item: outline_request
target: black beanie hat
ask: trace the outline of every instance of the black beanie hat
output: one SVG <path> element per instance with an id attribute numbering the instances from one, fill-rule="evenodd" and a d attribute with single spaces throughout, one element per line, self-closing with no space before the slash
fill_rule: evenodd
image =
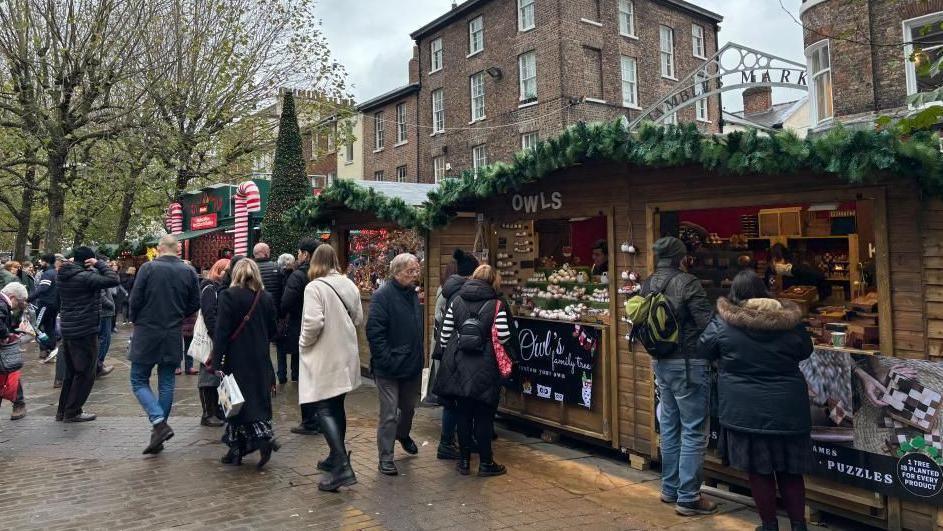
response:
<path id="1" fill-rule="evenodd" d="M 74 248 L 73 253 L 74 262 L 80 264 L 84 264 L 85 261 L 92 258 L 95 258 L 95 252 L 91 248 L 84 246 Z"/>
<path id="2" fill-rule="evenodd" d="M 467 254 L 460 249 L 456 249 L 453 253 L 453 257 L 457 265 L 457 274 L 461 276 L 468 277 L 472 275 L 479 265 L 478 260 L 473 255 Z"/>
<path id="3" fill-rule="evenodd" d="M 676 259 L 682 257 L 687 254 L 687 249 L 684 243 L 679 239 L 671 236 L 667 236 L 659 239 L 654 243 L 653 248 L 654 253 L 657 259 Z"/>

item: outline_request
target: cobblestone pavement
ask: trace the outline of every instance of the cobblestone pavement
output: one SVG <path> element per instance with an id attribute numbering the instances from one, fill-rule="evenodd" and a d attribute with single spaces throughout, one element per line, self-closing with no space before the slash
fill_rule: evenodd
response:
<path id="1" fill-rule="evenodd" d="M 59 390 L 52 390 L 53 364 L 41 365 L 30 348 L 24 378 L 29 415 L 23 420 L 9 421 L 9 402 L 0 407 L 0 501 L 0 521 L 5 529 L 152 529 L 213 527 L 231 529 L 306 527 L 338 529 L 391 529 L 414 530 L 453 529 L 753 529 L 758 522 L 753 509 L 723 500 L 720 514 L 694 519 L 678 517 L 670 506 L 659 503 L 657 474 L 632 470 L 612 456 L 597 456 L 499 427 L 495 450 L 497 460 L 508 465 L 509 474 L 496 478 L 460 477 L 452 463 L 435 459 L 439 411 L 424 408 L 417 415 L 413 436 L 421 447 L 419 456 L 408 456 L 396 448 L 400 477 L 385 477 L 377 471 L 375 439 L 376 391 L 368 382 L 348 398 L 348 442 L 359 483 L 337 495 L 317 491 L 318 472 L 313 464 L 328 452 L 321 436 L 299 436 L 288 432 L 298 421 L 295 384 L 280 387 L 275 403 L 275 425 L 282 448 L 261 473 L 254 466 L 258 454 L 249 457 L 241 468 L 225 467 L 217 462 L 225 448 L 218 441 L 222 429 L 200 427 L 195 376 L 178 376 L 176 400 L 170 422 L 176 434 L 160 456 L 141 456 L 149 435 L 148 425 L 128 386 L 127 327 L 115 339 L 108 361 L 117 367 L 112 374 L 97 381 L 86 409 L 98 415 L 98 421 L 84 424 L 63 424 L 52 421 Z"/>

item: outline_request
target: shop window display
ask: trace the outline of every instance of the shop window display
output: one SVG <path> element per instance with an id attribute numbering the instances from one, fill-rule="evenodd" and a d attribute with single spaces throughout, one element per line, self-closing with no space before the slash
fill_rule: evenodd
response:
<path id="1" fill-rule="evenodd" d="M 416 231 L 408 230 L 379 229 L 352 231 L 348 232 L 348 258 L 347 275 L 351 278 L 364 294 L 369 294 L 376 290 L 387 280 L 390 261 L 397 255 L 403 253 L 412 253 L 422 260 L 424 256 L 424 247 L 423 240 Z"/>

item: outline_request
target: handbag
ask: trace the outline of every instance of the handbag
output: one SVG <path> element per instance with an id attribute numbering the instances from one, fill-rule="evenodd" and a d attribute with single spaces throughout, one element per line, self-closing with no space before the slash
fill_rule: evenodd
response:
<path id="1" fill-rule="evenodd" d="M 232 418 L 240 413 L 245 401 L 240 389 L 233 375 L 229 374 L 223 377 L 217 390 L 219 398 L 218 402 L 222 408 L 225 418 Z"/>
<path id="2" fill-rule="evenodd" d="M 212 341 L 208 334 L 208 330 L 202 315 L 202 311 L 200 311 L 195 324 L 191 343 L 187 351 L 187 355 L 200 363 L 205 365 L 209 359 L 212 351 Z"/>
<path id="3" fill-rule="evenodd" d="M 12 402 L 16 401 L 20 382 L 21 371 L 15 371 L 8 374 L 0 373 L 0 399 L 5 399 Z"/>
<path id="4" fill-rule="evenodd" d="M 24 366 L 23 357 L 23 350 L 18 340 L 0 346 L 0 373 L 11 373 L 19 370 Z"/>
<path id="5" fill-rule="evenodd" d="M 504 346 L 500 341 L 498 337 L 497 327 L 493 324 L 491 330 L 493 349 L 499 372 L 502 378 L 509 378 L 512 372 L 513 364 Z M 495 309 L 495 320 L 501 310 L 501 301 L 498 299 Z"/>

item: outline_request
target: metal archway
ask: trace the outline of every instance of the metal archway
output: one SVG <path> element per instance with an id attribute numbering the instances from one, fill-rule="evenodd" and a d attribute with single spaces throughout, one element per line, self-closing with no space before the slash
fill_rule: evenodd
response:
<path id="1" fill-rule="evenodd" d="M 808 86 L 806 65 L 732 42 L 726 44 L 699 67 L 680 80 L 674 88 L 654 104 L 642 111 L 640 115 L 627 123 L 627 130 L 634 130 L 642 122 L 646 120 L 661 122 L 668 116 L 707 97 L 725 92 L 755 87 L 783 87 L 808 91 Z"/>

